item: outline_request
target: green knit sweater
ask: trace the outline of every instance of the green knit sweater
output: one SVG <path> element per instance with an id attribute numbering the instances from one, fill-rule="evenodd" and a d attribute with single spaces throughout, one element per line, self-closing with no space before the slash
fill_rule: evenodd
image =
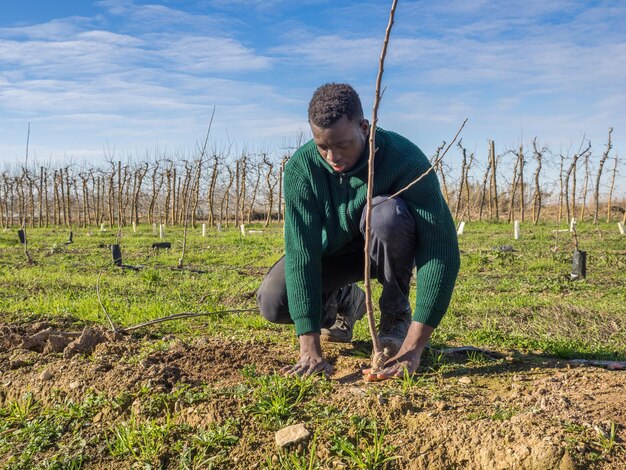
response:
<path id="1" fill-rule="evenodd" d="M 321 267 L 322 256 L 335 253 L 360 234 L 359 225 L 361 214 L 366 202 L 369 152 L 367 146 L 361 158 L 350 171 L 340 174 L 333 170 L 318 152 L 315 143 L 311 140 L 296 151 L 285 167 L 284 177 L 285 219 L 285 267 L 289 309 L 298 335 L 320 331 L 322 302 L 321 288 L 322 284 Z M 410 207 L 417 229 L 417 246 L 415 254 L 417 293 L 413 320 L 436 327 L 447 310 L 451 297 L 460 263 L 456 231 L 450 212 L 441 193 L 436 173 L 432 172 L 400 195 Z M 425 172 L 431 165 L 421 150 L 407 139 L 393 132 L 377 129 L 374 183 L 373 195 L 392 194 L 403 188 Z"/>

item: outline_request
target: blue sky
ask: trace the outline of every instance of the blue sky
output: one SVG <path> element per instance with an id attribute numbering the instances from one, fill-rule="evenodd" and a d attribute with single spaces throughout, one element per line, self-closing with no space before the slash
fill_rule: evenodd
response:
<path id="1" fill-rule="evenodd" d="M 27 125 L 31 123 L 30 156 L 40 161 L 75 160 L 102 161 L 105 147 L 121 156 L 157 151 L 188 152 L 202 139 L 215 105 L 212 139 L 215 148 L 273 152 L 295 145 L 301 132 L 307 138 L 306 106 L 314 88 L 327 81 L 345 81 L 353 84 L 362 97 L 366 116 L 370 116 L 379 56 L 391 1 L 285 0 L 87 0 L 61 1 L 3 1 L 0 7 L 0 163 L 6 165 L 24 159 Z M 484 157 L 488 139 L 494 139 L 499 152 L 530 143 L 533 137 L 556 152 L 575 152 L 584 134 L 591 140 L 596 155 L 604 148 L 608 126 L 613 126 L 615 151 L 624 156 L 626 139 L 626 1 L 529 0 L 490 1 L 480 0 L 399 1 L 384 77 L 386 90 L 380 110 L 379 126 L 405 134 L 431 156 L 441 141 L 451 139 L 465 117 L 470 119 L 462 135 L 466 148 Z"/>

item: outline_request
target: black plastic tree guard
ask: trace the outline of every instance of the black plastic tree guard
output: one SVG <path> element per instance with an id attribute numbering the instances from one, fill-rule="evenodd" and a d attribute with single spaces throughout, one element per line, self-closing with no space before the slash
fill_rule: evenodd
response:
<path id="1" fill-rule="evenodd" d="M 586 276 L 586 252 L 584 251 L 575 250 L 573 256 L 572 267 L 571 280 L 584 279 Z"/>
<path id="2" fill-rule="evenodd" d="M 122 267 L 122 258 L 121 249 L 119 244 L 114 244 L 112 245 L 111 246 L 111 251 L 114 265 L 118 267 Z"/>
<path id="3" fill-rule="evenodd" d="M 171 249 L 171 242 L 157 242 L 152 244 L 152 248 L 155 249 Z"/>

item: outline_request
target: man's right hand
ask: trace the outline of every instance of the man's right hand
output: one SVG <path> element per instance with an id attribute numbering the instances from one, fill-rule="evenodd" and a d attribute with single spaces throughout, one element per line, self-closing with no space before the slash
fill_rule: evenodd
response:
<path id="1" fill-rule="evenodd" d="M 323 357 L 322 353 L 319 333 L 307 333 L 299 336 L 300 350 L 300 360 L 294 365 L 285 367 L 280 370 L 281 374 L 286 375 L 309 376 L 315 374 L 324 374 L 327 378 L 332 374 L 333 368 Z"/>

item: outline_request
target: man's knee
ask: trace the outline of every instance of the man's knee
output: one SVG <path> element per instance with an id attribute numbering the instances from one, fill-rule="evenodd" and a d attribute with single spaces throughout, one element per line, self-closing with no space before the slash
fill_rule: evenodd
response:
<path id="1" fill-rule="evenodd" d="M 397 198 L 387 199 L 388 195 L 373 197 L 373 203 L 371 223 L 372 235 L 383 243 L 392 242 L 399 236 L 415 232 L 415 223 L 407 204 L 403 199 Z M 364 217 L 363 219 L 363 228 L 364 226 Z"/>
<path id="2" fill-rule="evenodd" d="M 256 296 L 261 315 L 267 320 L 273 323 L 278 323 L 283 324 L 291 322 L 288 310 L 285 286 L 278 283 L 273 279 L 270 271 L 257 291 Z"/>

